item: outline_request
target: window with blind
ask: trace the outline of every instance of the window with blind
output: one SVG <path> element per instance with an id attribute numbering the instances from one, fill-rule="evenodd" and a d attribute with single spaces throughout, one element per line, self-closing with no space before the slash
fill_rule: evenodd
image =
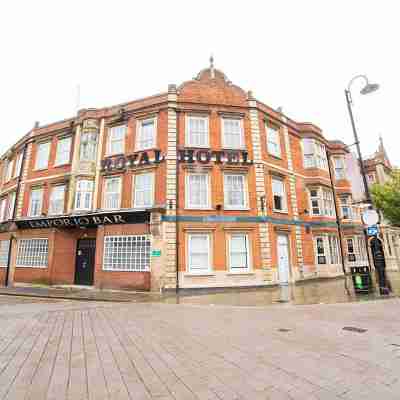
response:
<path id="1" fill-rule="evenodd" d="M 314 139 L 309 138 L 305 138 L 302 142 L 303 146 L 303 160 L 304 168 L 317 168 L 321 169 L 328 170 L 328 164 L 325 145 Z"/>
<path id="2" fill-rule="evenodd" d="M 246 179 L 245 175 L 224 174 L 224 207 L 227 209 L 247 209 L 247 196 Z"/>
<path id="3" fill-rule="evenodd" d="M 49 166 L 48 165 L 50 150 L 51 142 L 47 142 L 45 143 L 41 143 L 37 145 L 36 159 L 35 168 L 36 170 L 45 169 Z"/>
<path id="4" fill-rule="evenodd" d="M 116 209 L 120 208 L 121 196 L 121 177 L 114 177 L 110 178 L 105 178 L 104 183 L 103 208 L 108 210 L 109 209 Z"/>
<path id="5" fill-rule="evenodd" d="M 273 177 L 272 180 L 273 203 L 273 210 L 275 211 L 286 212 L 287 210 L 287 202 L 284 181 L 281 179 Z"/>
<path id="6" fill-rule="evenodd" d="M 36 188 L 38 189 L 33 189 L 31 190 L 30 201 L 29 211 L 28 215 L 32 217 L 40 216 L 42 213 L 43 193 L 43 189 L 41 188 Z"/>
<path id="7" fill-rule="evenodd" d="M 196 174 L 188 174 L 186 178 L 186 208 L 199 209 L 210 208 L 210 191 L 209 174 Z"/>
<path id="8" fill-rule="evenodd" d="M 266 124 L 266 131 L 267 147 L 268 153 L 276 157 L 281 157 L 281 149 L 280 142 L 279 129 L 276 127 L 270 126 Z"/>
<path id="9" fill-rule="evenodd" d="M 48 239 L 18 239 L 18 246 L 16 264 L 17 267 L 23 267 L 46 268 L 48 265 Z"/>
<path id="10" fill-rule="evenodd" d="M 92 203 L 93 189 L 94 185 L 93 181 L 87 180 L 78 180 L 76 187 L 75 200 L 75 210 L 79 211 L 82 210 L 90 210 L 92 207 Z"/>
<path id="11" fill-rule="evenodd" d="M 154 148 L 156 145 L 156 118 L 149 118 L 151 119 L 139 120 L 138 122 L 138 126 L 136 144 L 136 150 L 139 151 Z"/>
<path id="12" fill-rule="evenodd" d="M 126 132 L 126 128 L 127 129 L 125 125 L 122 125 L 118 126 L 110 127 L 109 132 L 107 148 L 107 155 L 122 154 L 124 151 L 124 144 Z"/>
<path id="13" fill-rule="evenodd" d="M 250 271 L 250 258 L 249 239 L 247 234 L 237 233 L 229 235 L 229 264 L 231 272 Z"/>
<path id="14" fill-rule="evenodd" d="M 186 146 L 191 147 L 209 147 L 208 117 L 204 116 L 187 116 L 186 121 Z"/>
<path id="15" fill-rule="evenodd" d="M 9 240 L 0 240 L 0 267 L 7 267 L 8 259 L 9 248 L 10 242 Z"/>
<path id="16" fill-rule="evenodd" d="M 211 271 L 211 259 L 210 242 L 211 244 L 210 234 L 204 233 L 192 233 L 188 235 L 188 271 L 191 273 L 206 273 Z"/>
<path id="17" fill-rule="evenodd" d="M 231 149 L 240 149 L 245 147 L 244 139 L 242 125 L 242 119 L 222 118 L 223 134 L 223 138 L 222 142 L 224 148 Z"/>
<path id="18" fill-rule="evenodd" d="M 52 186 L 51 191 L 49 203 L 49 209 L 48 214 L 51 215 L 60 215 L 64 213 L 65 195 L 66 187 L 67 186 L 63 185 Z"/>
<path id="19" fill-rule="evenodd" d="M 125 235 L 121 236 L 105 236 L 104 241 L 103 270 L 110 271 L 114 271 L 141 272 L 150 270 L 150 262 L 151 242 L 149 236 L 143 235 Z"/>
<path id="20" fill-rule="evenodd" d="M 154 177 L 155 177 L 154 173 L 146 173 L 144 174 L 139 174 L 135 175 L 134 180 L 134 208 L 152 207 L 154 204 Z"/>
<path id="21" fill-rule="evenodd" d="M 56 157 L 55 162 L 55 166 L 62 165 L 70 163 L 70 158 L 71 148 L 72 138 L 70 137 L 64 137 L 66 138 L 61 138 L 58 140 L 57 147 Z"/>

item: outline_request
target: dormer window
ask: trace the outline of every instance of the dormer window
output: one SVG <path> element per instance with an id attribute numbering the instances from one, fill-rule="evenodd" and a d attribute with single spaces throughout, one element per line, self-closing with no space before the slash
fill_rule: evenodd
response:
<path id="1" fill-rule="evenodd" d="M 302 143 L 303 143 L 304 168 L 317 168 L 321 169 L 328 170 L 328 165 L 325 145 L 318 141 L 314 139 L 310 138 L 305 138 Z"/>

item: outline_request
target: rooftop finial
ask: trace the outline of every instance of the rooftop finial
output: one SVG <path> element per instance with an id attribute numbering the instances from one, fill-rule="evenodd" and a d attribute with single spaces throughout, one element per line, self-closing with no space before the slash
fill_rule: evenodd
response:
<path id="1" fill-rule="evenodd" d="M 211 78 L 213 79 L 215 78 L 214 63 L 214 58 L 212 54 L 211 55 L 209 61 L 210 59 L 210 66 Z"/>

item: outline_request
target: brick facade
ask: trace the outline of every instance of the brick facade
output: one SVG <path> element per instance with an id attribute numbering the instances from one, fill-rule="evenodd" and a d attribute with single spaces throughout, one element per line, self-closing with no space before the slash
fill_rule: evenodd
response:
<path id="1" fill-rule="evenodd" d="M 360 234 L 362 228 L 357 213 L 343 221 L 340 196 L 351 196 L 351 186 L 345 175 L 340 180 L 335 178 L 335 159 L 347 156 L 346 146 L 340 142 L 327 140 L 320 129 L 313 124 L 297 122 L 257 100 L 252 94 L 231 83 L 222 72 L 211 67 L 200 72 L 196 78 L 179 86 L 170 85 L 165 93 L 113 107 L 81 110 L 75 118 L 40 127 L 36 126 L 1 158 L 2 183 L 0 189 L 0 200 L 11 203 L 12 193 L 16 194 L 14 219 L 9 214 L 0 234 L 0 242 L 13 238 L 10 271 L 11 282 L 45 282 L 51 284 L 76 284 L 76 257 L 78 240 L 86 238 L 96 239 L 92 284 L 98 287 L 152 290 L 181 288 L 259 286 L 343 274 L 341 261 L 330 248 L 332 237 L 340 239 L 339 222 L 342 227 L 343 248 L 347 248 L 346 238 Z M 64 227 L 60 225 L 38 229 L 21 229 L 22 224 L 32 222 L 39 224 L 54 218 L 87 217 L 107 213 L 129 212 L 132 218 L 144 209 L 134 206 L 136 176 L 145 173 L 154 173 L 154 194 L 152 204 L 144 207 L 150 216 L 149 221 L 125 224 L 104 222 L 88 227 Z M 116 271 L 103 269 L 104 245 L 106 236 L 120 237 L 133 236 L 151 238 L 151 252 L 145 270 L 124 270 L 123 260 Z M 25 267 L 16 264 L 20 240 L 31 238 L 48 238 L 48 263 L 45 268 Z M 188 207 L 188 177 L 192 174 L 207 176 L 209 201 L 206 207 Z M 207 142 L 200 147 L 188 146 L 192 118 L 201 117 L 207 125 Z M 239 207 L 227 207 L 226 181 L 228 174 L 244 184 L 244 190 L 238 197 L 245 203 Z M 120 178 L 119 209 L 105 210 L 106 179 Z M 50 196 L 57 185 L 66 185 L 61 216 L 49 217 Z M 92 182 L 91 205 L 83 211 L 76 209 L 78 184 L 82 181 Z M 315 149 L 323 149 L 324 165 L 305 165 L 304 145 L 306 139 L 311 139 Z M 59 141 L 71 136 L 69 161 L 56 167 L 55 162 Z M 109 154 L 111 136 L 117 126 L 125 126 L 121 154 Z M 154 140 L 144 152 L 137 149 L 147 123 L 154 124 Z M 226 120 L 241 131 L 228 134 L 242 135 L 237 148 L 226 144 L 225 129 Z M 39 145 L 50 142 L 47 168 L 36 170 Z M 40 188 L 43 195 L 40 215 L 31 216 L 32 191 Z M 12 179 L 7 179 L 7 167 L 12 159 L 15 172 L 17 155 L 23 153 L 24 159 L 18 174 L 12 173 Z M 309 192 L 315 189 L 320 194 L 318 215 L 314 215 Z M 317 237 L 325 243 L 322 258 L 316 254 Z M 273 185 L 282 185 L 283 193 L 280 199 L 274 199 Z M 125 257 L 119 245 L 115 245 L 113 257 Z M 192 249 L 201 242 L 207 244 L 207 250 Z M 335 208 L 339 215 L 324 215 L 329 208 Z M 4 279 L 5 268 L 0 267 L 0 279 Z M 322 197 L 328 192 L 333 194 L 329 201 Z M 273 134 L 277 143 L 269 144 Z M 275 146 L 275 155 L 267 146 Z M 208 258 L 208 268 L 202 268 Z M 93 143 L 94 155 L 89 152 Z M 235 189 L 230 195 L 236 198 Z"/>

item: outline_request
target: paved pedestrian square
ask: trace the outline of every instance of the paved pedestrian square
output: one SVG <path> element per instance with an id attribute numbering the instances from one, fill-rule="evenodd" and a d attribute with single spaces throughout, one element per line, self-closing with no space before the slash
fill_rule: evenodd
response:
<path id="1" fill-rule="evenodd" d="M 3 296 L 0 306 L 0 399 L 155 399 L 159 400 L 176 399 L 308 399 L 400 399 L 400 301 L 396 299 L 344 304 L 296 306 L 290 305 L 275 305 L 264 307 L 245 307 L 143 303 L 110 303 L 67 301 L 63 300 L 23 301 Z M 360 328 L 367 331 L 342 330 L 344 327 Z"/>

